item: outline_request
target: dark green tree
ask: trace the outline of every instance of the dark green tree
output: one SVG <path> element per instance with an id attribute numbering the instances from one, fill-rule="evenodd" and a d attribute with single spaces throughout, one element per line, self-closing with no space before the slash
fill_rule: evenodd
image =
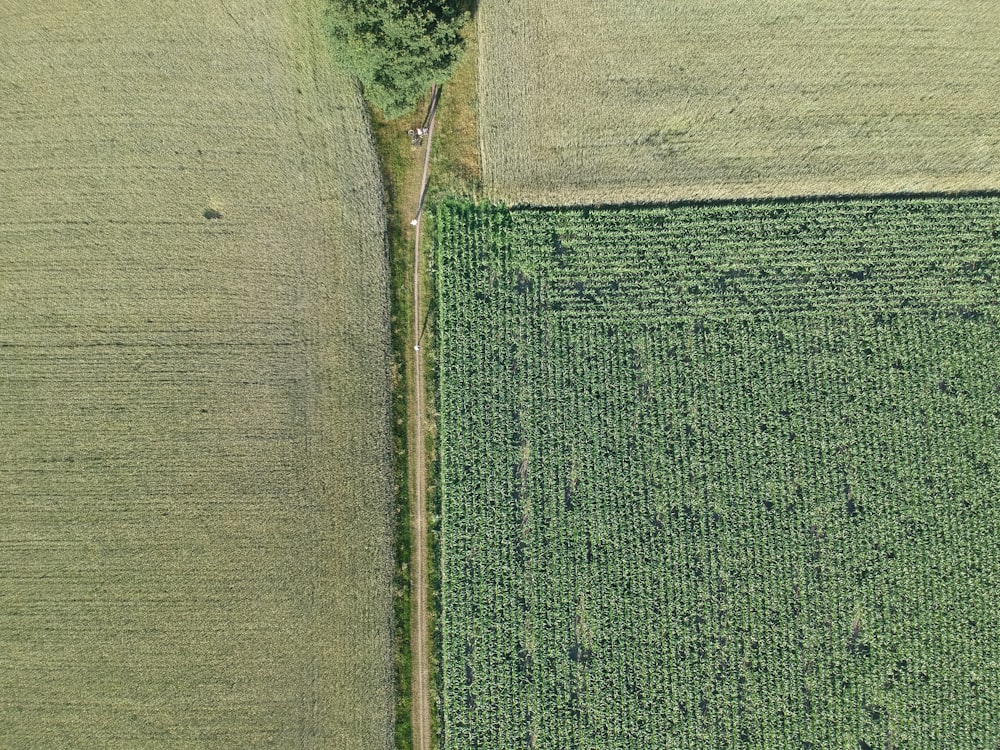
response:
<path id="1" fill-rule="evenodd" d="M 391 119 L 412 110 L 422 98 L 432 83 L 443 83 L 450 75 L 464 45 L 459 30 L 468 19 L 467 0 L 329 0 L 326 27 L 333 41 L 336 56 L 343 65 L 358 77 L 369 102 Z"/>

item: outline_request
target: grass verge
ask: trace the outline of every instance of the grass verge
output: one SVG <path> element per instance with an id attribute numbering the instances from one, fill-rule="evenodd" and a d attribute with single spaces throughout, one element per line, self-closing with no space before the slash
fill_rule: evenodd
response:
<path id="1" fill-rule="evenodd" d="M 428 202 L 433 203 L 447 197 L 463 197 L 478 200 L 482 192 L 482 170 L 479 150 L 478 129 L 477 65 L 478 55 L 476 24 L 473 19 L 462 32 L 467 49 L 449 81 L 444 87 L 438 107 Z"/>
<path id="2" fill-rule="evenodd" d="M 410 325 L 413 318 L 413 234 L 410 224 L 419 197 L 423 150 L 412 145 L 407 132 L 423 125 L 429 98 L 414 113 L 389 121 L 373 110 L 371 120 L 380 159 L 387 204 L 387 238 L 392 290 L 392 402 L 394 470 L 396 479 L 394 596 L 395 744 L 399 750 L 412 748 L 412 685 L 410 572 L 411 544 L 410 521 L 410 468 L 407 447 L 410 380 L 413 366 Z M 471 21 L 464 31 L 467 49 L 451 81 L 444 86 L 437 112 L 427 204 L 452 196 L 478 197 L 482 185 L 476 125 L 476 48 L 475 21 Z M 426 358 L 425 400 L 432 410 L 427 438 L 428 590 L 433 745 L 440 746 L 443 729 L 439 710 L 442 694 L 439 555 L 440 503 L 436 425 L 439 400 L 434 322 L 437 302 L 433 280 L 433 218 L 429 214 L 424 221 L 421 291 L 426 306 L 420 344 Z"/>
<path id="3" fill-rule="evenodd" d="M 392 440 L 396 498 L 394 516 L 393 630 L 395 709 L 394 729 L 395 747 L 404 750 L 412 746 L 411 710 L 410 587 L 409 563 L 411 550 L 408 455 L 407 451 L 408 403 L 407 375 L 409 371 L 408 338 L 412 306 L 412 292 L 409 285 L 412 261 L 407 240 L 401 202 L 413 180 L 414 159 L 404 133 L 410 126 L 399 121 L 386 121 L 373 111 L 371 119 L 380 160 L 387 204 L 387 247 L 390 265 L 391 286 L 392 396 Z"/>

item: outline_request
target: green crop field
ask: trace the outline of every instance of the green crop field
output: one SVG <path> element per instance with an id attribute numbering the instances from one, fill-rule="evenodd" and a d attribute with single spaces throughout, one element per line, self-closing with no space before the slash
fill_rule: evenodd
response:
<path id="1" fill-rule="evenodd" d="M 1000 744 L 1000 247 L 1000 198 L 928 199 L 681 205 L 647 210 L 524 210 L 445 204 L 437 212 L 440 355 L 445 750 L 529 748 L 855 750 L 983 750 Z"/>
<path id="2" fill-rule="evenodd" d="M 763 0 L 755 3 L 742 0 L 483 0 L 479 8 L 479 130 L 487 194 L 514 204 L 604 204 L 714 198 L 995 189 L 1000 183 L 1000 119 L 995 82 L 1000 74 L 1000 16 L 994 0 Z"/>
<path id="3" fill-rule="evenodd" d="M 392 733 L 391 524 L 388 419 L 388 300 L 382 188 L 363 104 L 354 84 L 334 73 L 324 46 L 318 2 L 143 0 L 36 3 L 0 0 L 0 513 L 0 747 L 15 750 L 71 748 L 321 748 L 387 750 Z"/>

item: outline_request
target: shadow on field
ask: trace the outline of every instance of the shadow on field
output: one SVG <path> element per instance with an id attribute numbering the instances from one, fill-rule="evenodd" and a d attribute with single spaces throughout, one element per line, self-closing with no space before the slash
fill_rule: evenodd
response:
<path id="1" fill-rule="evenodd" d="M 572 204 L 560 206 L 543 206 L 527 203 L 510 204 L 509 208 L 514 209 L 530 208 L 539 211 L 563 212 L 568 211 L 628 211 L 636 209 L 673 208 L 696 206 L 777 205 L 788 205 L 818 203 L 844 203 L 869 201 L 898 200 L 955 199 L 996 198 L 1000 197 L 1000 190 L 979 190 L 975 191 L 951 191 L 868 193 L 806 195 L 779 197 L 738 198 L 724 199 L 695 199 L 660 202 L 643 202 L 600 204 Z"/>

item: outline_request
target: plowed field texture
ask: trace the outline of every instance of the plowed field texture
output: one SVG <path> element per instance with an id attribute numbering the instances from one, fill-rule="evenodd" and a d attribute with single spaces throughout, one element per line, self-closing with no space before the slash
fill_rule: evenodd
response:
<path id="1" fill-rule="evenodd" d="M 1000 199 L 969 198 L 693 205 L 643 210 L 521 210 L 448 204 L 437 214 L 440 294 L 445 749 L 451 750 L 522 748 L 856 750 L 870 748 L 983 750 L 1000 744 L 1000 254 Z"/>
<path id="2" fill-rule="evenodd" d="M 883 193 L 995 189 L 1000 183 L 1000 13 L 994 0 L 760 0 L 655 0 L 482 0 L 479 9 L 479 112 L 484 179 L 488 194 L 512 204 L 591 205 L 711 198 Z"/>
<path id="3" fill-rule="evenodd" d="M 312 2 L 133 0 L 38 3 L 0 0 L 0 504 L 0 747 L 16 750 L 68 748 L 388 748 L 391 743 L 391 538 L 387 422 L 388 300 L 382 201 L 377 162 L 357 90 L 332 72 L 322 40 L 319 7 Z"/>

